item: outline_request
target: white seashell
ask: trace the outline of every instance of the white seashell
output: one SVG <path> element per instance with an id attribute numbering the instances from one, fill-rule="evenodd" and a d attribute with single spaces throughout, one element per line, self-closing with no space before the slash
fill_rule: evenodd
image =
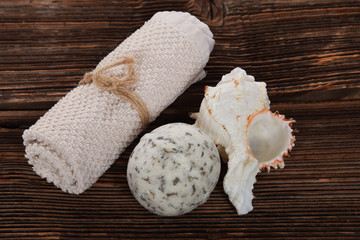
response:
<path id="1" fill-rule="evenodd" d="M 205 87 L 205 95 L 201 105 L 199 113 L 194 115 L 196 119 L 195 125 L 207 133 L 213 140 L 218 147 L 223 158 L 228 158 L 228 170 L 223 183 L 225 192 L 228 194 L 230 200 L 237 210 L 238 214 L 245 214 L 253 210 L 252 203 L 253 196 L 252 191 L 259 169 L 266 168 L 270 171 L 270 166 L 282 168 L 284 167 L 283 155 L 286 155 L 294 145 L 295 139 L 292 134 L 291 124 L 294 120 L 285 120 L 284 116 L 269 111 L 270 106 L 270 102 L 267 95 L 266 84 L 263 82 L 256 82 L 253 76 L 247 75 L 243 69 L 239 68 L 235 68 L 231 73 L 225 75 L 216 87 Z"/>

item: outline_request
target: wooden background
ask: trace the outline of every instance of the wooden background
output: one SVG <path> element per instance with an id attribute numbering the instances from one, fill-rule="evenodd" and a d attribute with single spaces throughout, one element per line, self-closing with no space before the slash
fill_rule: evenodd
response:
<path id="1" fill-rule="evenodd" d="M 252 238 L 265 239 L 360 239 L 360 1 L 356 0 L 192 0 L 188 1 L 162 0 L 76 0 L 0 0 L 0 235 L 1 239 L 128 239 L 166 238 L 199 239 Z M 273 109 L 297 120 L 296 145 L 283 170 L 259 173 L 254 190 L 254 211 L 239 217 L 222 189 L 222 179 L 226 171 L 226 165 L 222 164 L 222 173 L 218 184 L 207 203 L 186 215 L 172 218 L 153 215 L 138 204 L 129 190 L 126 179 L 127 160 L 138 139 L 132 144 L 91 189 L 78 196 L 64 193 L 35 174 L 25 158 L 21 135 L 23 131 L 31 125 L 71 89 L 75 87 L 83 74 L 96 66 L 99 61 L 154 14 L 162 10 L 178 10 L 190 12 L 209 25 L 215 36 L 216 44 L 207 67 L 208 75 L 203 81 L 192 86 L 153 123 L 149 127 L 146 132 L 166 123 L 181 121 L 191 123 L 187 113 L 198 110 L 205 85 L 215 85 L 222 76 L 239 65 L 259 81 L 266 81 Z"/>

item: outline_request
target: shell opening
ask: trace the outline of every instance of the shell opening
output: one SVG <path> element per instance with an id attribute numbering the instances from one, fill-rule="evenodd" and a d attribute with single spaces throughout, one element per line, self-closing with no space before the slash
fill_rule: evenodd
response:
<path id="1" fill-rule="evenodd" d="M 247 136 L 248 140 L 248 145 L 253 156 L 257 159 L 260 164 L 268 163 L 278 159 L 278 160 L 282 161 L 283 155 L 287 153 L 291 149 L 292 145 L 293 138 L 292 134 L 292 130 L 290 126 L 291 122 L 284 119 L 284 116 L 278 115 L 277 113 L 273 113 L 267 109 L 261 111 L 250 117 L 248 124 L 248 132 Z"/>

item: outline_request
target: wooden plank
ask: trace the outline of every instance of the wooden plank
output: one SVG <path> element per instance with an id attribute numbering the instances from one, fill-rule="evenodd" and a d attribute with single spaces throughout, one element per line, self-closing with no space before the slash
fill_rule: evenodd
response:
<path id="1" fill-rule="evenodd" d="M 358 65 L 360 58 L 360 44 L 357 37 L 360 33 L 359 17 L 360 5 L 358 1 L 323 1 L 305 5 L 303 0 L 292 3 L 279 1 L 271 3 L 266 1 L 216 1 L 209 4 L 204 1 L 191 1 L 187 4 L 181 3 L 175 4 L 195 14 L 208 23 L 215 34 L 216 45 L 208 66 L 208 77 L 193 89 L 196 94 L 202 94 L 204 85 L 212 85 L 219 81 L 221 76 L 237 66 L 243 67 L 258 80 L 267 82 L 270 93 L 288 95 L 305 91 L 360 87 L 360 72 Z M 2 1 L 2 18 L 0 22 L 1 35 L 0 56 L 0 74 L 2 101 L 1 108 L 13 106 L 23 107 L 25 103 L 31 104 L 43 101 L 43 96 L 53 103 L 75 86 L 85 72 L 91 70 L 103 57 L 140 26 L 155 12 L 156 4 L 144 1 L 139 6 L 138 2 L 129 3 L 125 6 L 114 3 L 110 3 L 99 6 L 91 4 L 90 0 L 74 4 L 68 1 L 58 1 L 54 3 L 43 1 L 35 1 L 29 6 L 23 1 Z M 169 2 L 158 3 L 162 7 L 169 10 Z M 19 16 L 17 8 L 22 10 Z M 308 95 L 307 100 L 313 99 Z"/>
<path id="2" fill-rule="evenodd" d="M 360 157 L 360 49 L 360 2 L 355 0 L 295 0 L 240 0 L 196 0 L 182 1 L 136 0 L 131 1 L 57 0 L 1 0 L 0 5 L 0 239 L 160 239 L 164 238 L 187 239 L 360 239 Z M 99 61 L 154 14 L 161 10 L 178 10 L 190 12 L 208 24 L 213 32 L 216 44 L 206 69 L 208 73 L 204 80 L 192 86 L 159 116 L 126 150 L 106 173 L 85 193 L 76 196 L 64 193 L 35 174 L 25 158 L 21 135 L 24 130 L 30 126 L 64 95 L 76 86 L 84 73 L 94 68 Z M 154 215 L 142 208 L 132 196 L 126 181 L 127 160 L 141 135 L 169 122 L 194 122 L 188 116 L 189 112 L 196 112 L 199 108 L 205 85 L 215 85 L 227 73 L 239 65 L 258 80 L 266 82 L 273 109 L 297 120 L 295 125 L 297 142 L 283 169 L 259 173 L 254 188 L 254 211 L 239 217 L 222 189 L 222 180 L 228 167 L 223 163 L 219 182 L 207 202 L 187 215 L 171 218 Z"/>
<path id="3" fill-rule="evenodd" d="M 238 216 L 222 188 L 222 179 L 226 171 L 226 165 L 222 163 L 222 171 L 220 181 L 207 203 L 188 214 L 177 218 L 159 217 L 148 212 L 137 203 L 128 188 L 126 180 L 126 170 L 127 160 L 137 140 L 122 155 L 116 162 L 100 179 L 96 184 L 82 195 L 77 196 L 64 193 L 34 174 L 23 156 L 23 148 L 20 137 L 21 129 L 14 129 L 11 135 L 1 135 L 5 141 L 0 147 L 0 153 L 4 160 L 0 162 L 1 173 L 0 178 L 0 214 L 2 222 L 0 231 L 3 236 L 23 239 L 58 236 L 66 238 L 79 237 L 94 239 L 118 237 L 133 238 L 159 238 L 167 236 L 173 238 L 227 238 L 245 237 L 250 238 L 306 238 L 311 237 L 355 239 L 359 237 L 360 217 L 358 213 L 360 201 L 359 149 L 360 141 L 357 137 L 360 133 L 360 111 L 353 112 L 360 107 L 360 101 L 334 101 L 325 103 L 311 103 L 275 104 L 274 108 L 287 112 L 298 120 L 295 127 L 298 131 L 296 146 L 290 158 L 286 158 L 286 167 L 282 170 L 273 170 L 269 173 L 263 172 L 258 175 L 254 190 L 254 210 L 248 215 Z M 166 115 L 162 115 L 150 128 L 157 127 L 168 119 Z M 2 133 L 9 130 L 2 129 Z"/>

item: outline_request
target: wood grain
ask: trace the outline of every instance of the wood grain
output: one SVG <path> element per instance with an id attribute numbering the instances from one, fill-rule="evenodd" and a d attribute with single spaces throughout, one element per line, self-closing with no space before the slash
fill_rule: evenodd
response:
<path id="1" fill-rule="evenodd" d="M 198 239 L 360 239 L 360 107 L 360 2 L 348 0 L 259 0 L 209 0 L 174 1 L 144 0 L 123 1 L 109 0 L 98 1 L 90 0 L 1 0 L 0 5 L 0 238 L 13 239 Z M 258 80 L 266 82 L 273 109 L 297 120 L 295 125 L 297 141 L 291 157 L 287 157 L 285 169 L 259 173 L 254 189 L 254 211 L 239 217 L 222 189 L 222 180 L 227 168 L 223 163 L 219 182 L 208 202 L 186 215 L 172 218 L 156 216 L 142 208 L 133 197 L 127 185 L 126 176 L 127 159 L 139 138 L 134 141 L 108 171 L 88 191 L 78 196 L 64 193 L 35 174 L 25 158 L 21 135 L 23 131 L 30 126 L 64 95 L 76 85 L 84 73 L 94 68 L 99 61 L 154 14 L 163 10 L 188 11 L 209 25 L 217 42 L 206 69 L 208 74 L 204 80 L 192 86 L 169 107 L 144 132 L 149 131 L 165 123 L 181 121 L 191 123 L 188 113 L 198 111 L 205 85 L 215 85 L 222 76 L 239 65 Z"/>

